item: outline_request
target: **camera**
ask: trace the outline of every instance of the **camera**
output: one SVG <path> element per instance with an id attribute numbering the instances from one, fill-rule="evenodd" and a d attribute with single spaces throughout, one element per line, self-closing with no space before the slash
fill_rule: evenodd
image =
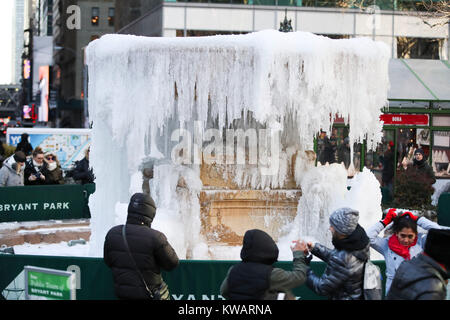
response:
<path id="1" fill-rule="evenodd" d="M 38 180 L 41 176 L 41 173 L 39 172 L 38 172 L 35 174 L 34 175 Z"/>

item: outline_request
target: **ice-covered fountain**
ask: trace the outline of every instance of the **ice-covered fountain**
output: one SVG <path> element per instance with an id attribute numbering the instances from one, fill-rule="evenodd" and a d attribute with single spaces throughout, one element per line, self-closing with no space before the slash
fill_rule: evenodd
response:
<path id="1" fill-rule="evenodd" d="M 119 35 L 107 35 L 92 42 L 87 49 L 89 76 L 89 116 L 93 124 L 92 135 L 91 160 L 96 176 L 96 192 L 91 198 L 91 254 L 101 256 L 105 234 L 113 225 L 124 223 L 128 201 L 133 193 L 149 189 L 158 207 L 153 227 L 164 232 L 181 258 L 198 259 L 239 259 L 239 244 L 246 229 L 263 228 L 279 242 L 281 258 L 291 259 L 284 251 L 289 245 L 281 245 L 301 236 L 327 242 L 328 216 L 336 206 L 351 204 L 361 212 L 361 224 L 376 221 L 381 214 L 379 185 L 372 173 L 365 170 L 351 179 L 352 189 L 348 191 L 347 171 L 342 164 L 314 167 L 313 140 L 319 129 L 330 130 L 334 114 L 343 117 L 350 127 L 350 144 L 367 139 L 369 149 L 375 147 L 382 137 L 379 115 L 387 100 L 389 51 L 386 45 L 365 38 L 344 40 L 334 40 L 304 32 L 283 33 L 268 30 L 245 35 L 190 38 L 153 38 Z"/>

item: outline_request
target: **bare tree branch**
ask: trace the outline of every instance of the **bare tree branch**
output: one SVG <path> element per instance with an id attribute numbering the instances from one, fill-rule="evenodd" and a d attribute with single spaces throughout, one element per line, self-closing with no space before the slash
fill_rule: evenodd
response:
<path id="1" fill-rule="evenodd" d="M 422 4 L 426 11 L 427 12 L 418 12 L 419 17 L 421 18 L 424 23 L 432 28 L 438 26 L 442 26 L 448 24 L 450 21 L 450 2 L 447 0 L 438 0 L 440 1 L 432 0 L 422 0 Z M 436 18 L 440 20 L 439 22 L 431 23 L 430 20 Z"/>

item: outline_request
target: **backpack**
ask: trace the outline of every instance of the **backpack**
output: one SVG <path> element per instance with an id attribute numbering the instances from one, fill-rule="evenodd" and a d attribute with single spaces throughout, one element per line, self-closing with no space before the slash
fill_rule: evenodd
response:
<path id="1" fill-rule="evenodd" d="M 374 264 L 369 260 L 365 263 L 364 268 L 363 291 L 364 300 L 382 300 L 382 278 L 381 273 L 379 267 Z"/>

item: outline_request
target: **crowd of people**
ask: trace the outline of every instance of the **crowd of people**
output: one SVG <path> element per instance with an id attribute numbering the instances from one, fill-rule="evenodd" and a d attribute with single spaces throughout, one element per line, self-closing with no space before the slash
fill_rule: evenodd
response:
<path id="1" fill-rule="evenodd" d="M 390 209 L 384 218 L 366 230 L 359 223 L 359 212 L 351 208 L 340 208 L 332 213 L 329 220 L 333 248 L 299 239 L 293 242 L 291 247 L 293 255 L 293 267 L 290 271 L 272 266 L 278 259 L 279 248 L 269 234 L 259 229 L 248 230 L 244 236 L 240 256 L 242 261 L 230 268 L 220 287 L 220 294 L 228 300 L 252 300 L 295 299 L 292 289 L 305 285 L 316 294 L 334 300 L 362 300 L 365 296 L 364 291 L 365 269 L 370 257 L 370 247 L 384 255 L 386 266 L 385 300 L 403 299 L 407 300 L 426 299 L 442 300 L 446 298 L 450 264 L 450 228 L 439 225 L 423 216 L 419 217 L 408 211 L 401 211 L 394 208 Z M 156 211 L 156 206 L 149 194 L 135 193 L 130 200 L 126 224 L 113 227 L 106 235 L 104 246 L 104 261 L 112 270 L 116 296 L 121 299 L 170 299 L 169 289 L 161 274 L 161 270 L 170 271 L 177 267 L 180 260 L 164 234 L 151 227 Z M 13 155 L 5 159 L 0 170 L 0 186 L 46 185 L 67 183 L 55 152 L 44 152 L 40 147 L 32 148 L 25 133 Z M 84 158 L 77 163 L 71 176 L 80 183 L 92 183 L 95 178 L 89 164 L 89 148 Z M 309 267 L 313 255 L 326 263 L 325 271 L 319 276 Z M 414 154 L 414 164 L 427 175 L 430 171 L 423 159 L 423 154 L 419 148 Z M 388 185 L 391 181 L 387 176 L 383 181 Z M 379 236 L 384 230 L 384 237 Z M 419 233 L 419 227 L 424 231 Z"/>
<path id="2" fill-rule="evenodd" d="M 13 155 L 3 160 L 3 164 L 0 167 L 0 186 L 3 187 L 40 185 L 54 185 L 72 183 L 74 182 L 82 184 L 93 183 L 95 178 L 92 168 L 89 165 L 89 156 L 90 148 L 86 149 L 85 156 L 82 160 L 76 162 L 73 169 L 65 173 L 64 172 L 58 159 L 56 152 L 49 151 L 45 152 L 38 145 L 34 150 L 28 139 L 29 135 L 25 133 L 21 135 L 21 140 L 18 144 Z"/>
<path id="3" fill-rule="evenodd" d="M 385 299 L 394 300 L 417 300 L 421 299 L 442 300 L 446 299 L 450 264 L 450 228 L 438 225 L 424 217 L 418 217 L 408 211 L 398 211 L 394 208 L 389 210 L 384 219 L 378 222 L 366 231 L 359 223 L 359 211 L 349 208 L 341 208 L 334 211 L 329 219 L 333 248 L 327 248 L 324 244 L 310 242 L 300 239 L 293 241 L 291 248 L 293 255 L 293 265 L 290 271 L 272 266 L 278 259 L 279 249 L 270 235 L 259 229 L 247 230 L 244 236 L 242 248 L 240 253 L 241 261 L 229 269 L 220 287 L 220 293 L 226 300 L 266 300 L 295 299 L 292 289 L 305 285 L 315 293 L 333 300 L 361 300 L 365 299 L 365 269 L 370 260 L 370 247 L 384 255 L 386 263 L 386 288 Z M 151 227 L 156 211 L 155 203 L 149 195 L 137 192 L 131 197 L 126 224 L 113 227 L 106 235 L 104 246 L 104 261 L 112 270 L 116 296 L 120 299 L 170 299 L 169 289 L 161 276 L 161 270 L 172 271 L 178 264 L 178 257 L 164 235 Z M 322 275 L 318 275 L 309 267 L 313 255 L 326 263 L 326 267 Z M 379 237 L 380 232 L 385 229 L 393 229 L 392 234 L 385 237 Z M 422 228 L 425 232 L 418 233 L 418 227 Z"/>

